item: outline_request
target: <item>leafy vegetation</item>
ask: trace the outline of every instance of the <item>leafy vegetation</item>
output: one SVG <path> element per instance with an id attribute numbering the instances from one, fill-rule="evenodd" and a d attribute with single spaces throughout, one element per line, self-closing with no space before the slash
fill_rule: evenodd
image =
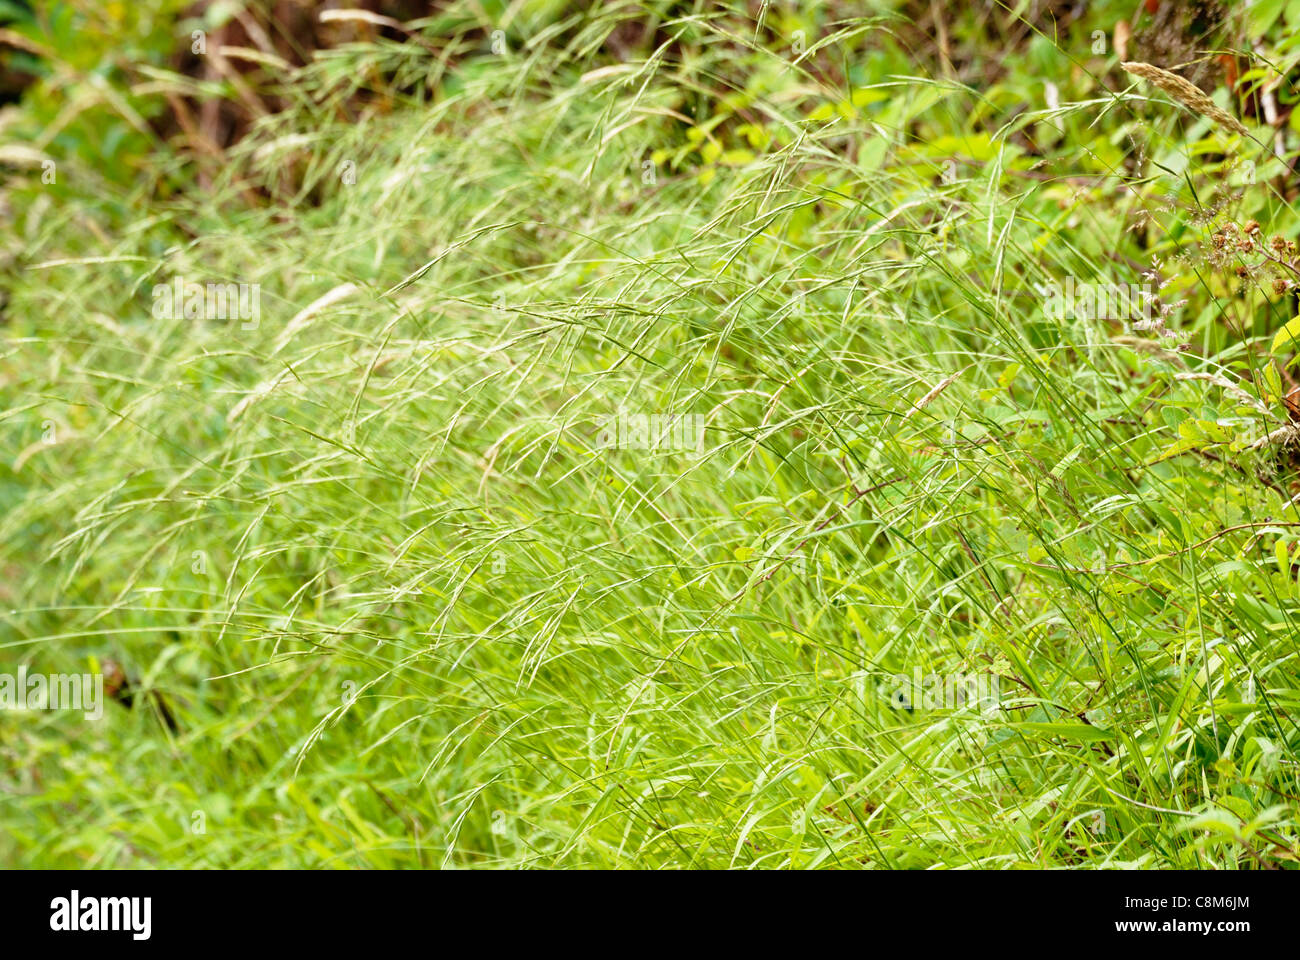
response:
<path id="1" fill-rule="evenodd" d="M 1300 528 L 1294 418 L 1296 219 L 1298 4 L 1147 4 L 1027 5 L 613 3 L 453 3 L 400 29 L 361 12 L 319 18 L 348 33 L 294 61 L 269 44 L 248 69 L 194 78 L 167 58 L 237 8 L 54 4 L 8 29 L 29 41 L 36 79 L 4 120 L 6 301 L 0 372 L 0 670 L 125 674 L 135 695 L 96 718 L 61 710 L 0 714 L 0 860 L 15 866 L 321 867 L 1276 868 L 1298 861 Z M 158 305 L 187 283 L 247 284 L 261 297 L 252 316 Z M 1182 75 L 1248 131 L 1243 136 L 1120 65 L 1136 60 Z M 897 691 L 899 676 L 991 678 L 998 697 L 960 702 Z M 242 103 L 253 119 L 222 143 L 181 122 L 207 102 Z M 1069 288 L 1142 287 L 1124 316 L 1061 299 Z M 650 417 L 689 417 L 704 433 L 656 447 Z"/>

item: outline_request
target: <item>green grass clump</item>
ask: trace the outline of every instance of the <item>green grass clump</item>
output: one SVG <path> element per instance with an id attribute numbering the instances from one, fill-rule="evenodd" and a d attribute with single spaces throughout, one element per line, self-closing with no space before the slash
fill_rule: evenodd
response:
<path id="1" fill-rule="evenodd" d="M 1132 84 L 1078 21 L 1067 35 L 1027 29 L 991 84 L 977 86 L 915 50 L 893 4 L 868 19 L 830 6 L 804 18 L 662 3 L 575 14 L 530 4 L 499 52 L 471 11 L 420 25 L 429 46 L 378 39 L 335 46 L 281 79 L 292 101 L 231 147 L 208 187 L 162 192 L 192 161 L 175 143 L 150 155 L 150 180 L 119 188 L 70 153 L 53 192 L 35 170 L 10 182 L 14 240 L 0 373 L 0 666 L 81 673 L 118 660 L 135 682 L 133 710 L 0 716 L 0 861 L 13 866 L 326 867 L 1274 867 L 1295 863 L 1300 772 L 1296 472 L 1283 440 L 1286 345 L 1269 352 L 1294 310 L 1290 289 L 1273 290 L 1268 236 L 1296 237 L 1265 127 L 1238 138 Z M 1159 322 L 1047 315 L 1044 291 L 1065 280 L 1158 287 Z M 176 279 L 259 285 L 257 320 L 155 317 L 153 290 Z M 698 449 L 610 447 L 619 415 L 700 418 Z M 894 702 L 898 675 L 995 678 L 997 703 Z M 615 57 L 617 30 L 649 22 L 657 28 L 634 56 Z M 987 52 L 971 14 L 953 14 L 953 40 Z"/>

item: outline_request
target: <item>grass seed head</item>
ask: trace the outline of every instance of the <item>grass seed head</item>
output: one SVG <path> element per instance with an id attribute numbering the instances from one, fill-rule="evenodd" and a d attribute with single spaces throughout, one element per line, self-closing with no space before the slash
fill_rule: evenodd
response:
<path id="1" fill-rule="evenodd" d="M 1120 64 L 1124 70 L 1148 81 L 1193 111 L 1206 117 L 1223 127 L 1242 136 L 1248 136 L 1248 130 L 1235 118 L 1220 108 L 1193 83 L 1173 73 L 1151 64 L 1130 61 Z"/>

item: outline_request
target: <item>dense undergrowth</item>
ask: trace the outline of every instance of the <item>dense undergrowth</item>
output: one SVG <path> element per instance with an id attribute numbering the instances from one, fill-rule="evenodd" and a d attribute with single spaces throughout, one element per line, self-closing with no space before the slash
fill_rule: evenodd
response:
<path id="1" fill-rule="evenodd" d="M 1244 108 L 1237 92 L 1268 82 L 1286 109 L 1289 20 L 1228 19 L 1194 41 L 1198 65 L 1264 38 L 1235 89 L 1204 87 L 1250 131 L 1241 137 L 1120 69 L 1114 26 L 1135 4 L 1095 4 L 1085 19 L 1056 26 L 990 4 L 944 13 L 944 43 L 921 36 L 908 7 L 658 5 L 608 5 L 588 14 L 532 3 L 505 26 L 456 9 L 411 30 L 426 42 L 371 37 L 317 51 L 308 65 L 262 76 L 290 103 L 205 162 L 179 137 L 139 148 L 132 177 L 101 169 L 63 134 L 37 146 L 13 132 L 42 128 L 43 87 L 9 120 L 7 299 L 0 370 L 0 665 L 43 673 L 125 667 L 137 696 L 94 719 L 64 712 L 0 714 L 0 858 L 13 866 L 1290 867 L 1297 859 L 1299 528 L 1287 402 L 1294 291 L 1293 138 Z M 259 315 L 220 320 L 159 309 L 155 287 L 177 281 L 258 284 Z M 1143 319 L 1050 309 L 1064 282 L 1148 285 L 1154 307 Z M 997 700 L 948 705 L 897 692 L 897 675 L 991 678 Z M 609 443 L 651 416 L 693 415 L 703 438 L 665 450 Z M 640 23 L 634 51 L 614 41 Z"/>

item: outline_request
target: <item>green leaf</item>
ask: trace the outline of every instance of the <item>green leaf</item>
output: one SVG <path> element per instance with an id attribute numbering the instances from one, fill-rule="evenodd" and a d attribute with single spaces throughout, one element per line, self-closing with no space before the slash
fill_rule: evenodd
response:
<path id="1" fill-rule="evenodd" d="M 1084 443 L 1079 443 L 1064 457 L 1055 466 L 1050 472 L 1052 476 L 1058 479 L 1062 477 L 1084 449 Z"/>
<path id="2" fill-rule="evenodd" d="M 1193 830 L 1207 830 L 1231 837 L 1237 836 L 1241 825 L 1239 819 L 1229 811 L 1221 809 L 1213 808 L 1180 824 L 1179 829 L 1184 831 Z"/>
<path id="3" fill-rule="evenodd" d="M 1276 354 L 1283 345 L 1294 349 L 1300 348 L 1300 315 L 1290 321 L 1277 332 L 1272 343 L 1271 352 Z"/>
<path id="4" fill-rule="evenodd" d="M 1264 369 L 1264 378 L 1268 393 L 1264 399 L 1268 403 L 1275 403 L 1283 397 L 1283 388 L 1280 376 L 1274 363 L 1269 360 Z"/>
<path id="5" fill-rule="evenodd" d="M 1088 724 L 1083 724 L 1043 722 L 1023 722 L 1015 724 L 1018 729 L 1090 742 L 1096 742 L 1114 739 L 1114 734 L 1107 730 Z"/>
<path id="6" fill-rule="evenodd" d="M 744 149 L 732 149 L 726 151 L 721 154 L 720 161 L 724 166 L 741 166 L 754 162 L 755 156 L 752 151 Z"/>
<path id="7" fill-rule="evenodd" d="M 1251 37 L 1261 37 L 1269 29 L 1282 13 L 1287 5 L 1287 0 L 1257 0 L 1250 8 L 1248 15 L 1248 24 Z"/>

